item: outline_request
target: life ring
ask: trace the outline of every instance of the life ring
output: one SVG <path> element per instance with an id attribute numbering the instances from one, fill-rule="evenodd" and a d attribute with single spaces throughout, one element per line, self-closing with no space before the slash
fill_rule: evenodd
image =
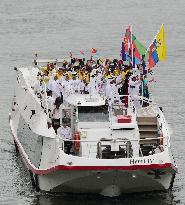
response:
<path id="1" fill-rule="evenodd" d="M 79 151 L 80 147 L 80 136 L 78 132 L 76 130 L 74 133 L 74 149 L 77 151 Z"/>

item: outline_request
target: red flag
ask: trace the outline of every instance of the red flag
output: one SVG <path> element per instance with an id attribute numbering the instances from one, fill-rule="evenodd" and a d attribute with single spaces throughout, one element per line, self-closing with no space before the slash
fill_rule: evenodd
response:
<path id="1" fill-rule="evenodd" d="M 81 56 L 82 55 L 84 55 L 86 54 L 82 51 L 80 51 Z"/>
<path id="2" fill-rule="evenodd" d="M 128 41 L 127 37 L 125 36 L 124 35 L 124 40 L 123 38 L 125 52 L 129 52 Z"/>
<path id="3" fill-rule="evenodd" d="M 128 42 L 128 46 L 132 52 L 133 47 L 132 49 L 132 35 L 131 26 L 129 26 L 126 30 L 125 37 L 126 37 Z"/>
<path id="4" fill-rule="evenodd" d="M 72 58 L 72 52 L 70 50 L 70 58 Z"/>
<path id="5" fill-rule="evenodd" d="M 92 48 L 91 51 L 91 53 L 96 53 L 98 51 L 94 48 Z"/>
<path id="6" fill-rule="evenodd" d="M 152 83 L 150 82 L 155 82 L 155 81 L 154 77 L 150 79 L 149 82 Z"/>

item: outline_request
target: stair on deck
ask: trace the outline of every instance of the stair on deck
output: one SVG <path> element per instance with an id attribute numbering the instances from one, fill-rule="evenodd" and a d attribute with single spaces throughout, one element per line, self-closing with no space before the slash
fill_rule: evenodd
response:
<path id="1" fill-rule="evenodd" d="M 141 139 L 140 142 L 140 144 L 155 144 L 157 143 L 157 139 L 145 140 L 144 139 L 149 138 L 157 138 L 158 136 L 157 118 L 158 117 L 153 116 L 145 117 L 147 116 L 143 116 L 141 117 L 137 117 L 137 121 L 140 135 L 140 139 Z"/>

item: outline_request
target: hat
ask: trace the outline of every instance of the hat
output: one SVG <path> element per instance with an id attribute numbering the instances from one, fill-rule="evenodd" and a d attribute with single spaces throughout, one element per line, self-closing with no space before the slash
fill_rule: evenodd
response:
<path id="1" fill-rule="evenodd" d="M 72 75 L 76 75 L 78 73 L 74 71 L 71 72 Z"/>
<path id="2" fill-rule="evenodd" d="M 113 79 L 113 76 L 111 75 L 107 78 L 109 79 Z"/>

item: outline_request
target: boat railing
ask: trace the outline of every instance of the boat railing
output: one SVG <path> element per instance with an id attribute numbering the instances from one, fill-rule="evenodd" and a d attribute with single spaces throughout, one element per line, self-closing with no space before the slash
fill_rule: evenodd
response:
<path id="1" fill-rule="evenodd" d="M 110 103 L 110 115 L 126 115 L 131 115 L 135 114 L 136 109 L 132 99 L 130 95 L 118 95 L 117 99 Z M 113 114 L 113 110 L 115 111 L 114 114 Z M 111 116 L 110 117 L 111 120 Z"/>
<path id="2" fill-rule="evenodd" d="M 70 142 L 71 144 L 70 153 L 67 153 L 72 155 L 79 156 L 84 156 L 88 158 L 94 158 L 105 159 L 112 158 L 110 159 L 117 158 L 125 158 L 142 157 L 157 154 L 162 152 L 167 148 L 167 144 L 160 144 L 160 142 L 163 138 L 163 137 L 152 138 L 138 139 L 131 139 L 133 140 L 125 139 L 111 139 L 91 140 L 87 140 L 83 139 L 77 140 L 72 139 L 70 140 L 64 140 L 58 137 L 59 139 L 59 148 L 65 152 L 66 153 L 66 143 Z M 152 141 L 153 140 L 157 140 L 159 143 L 147 143 Z M 84 154 L 82 150 L 86 150 Z M 134 154 L 132 153 L 138 153 L 136 154 L 132 155 Z"/>
<path id="3" fill-rule="evenodd" d="M 138 108 L 145 108 L 150 106 L 151 107 L 155 107 L 157 105 L 154 101 L 153 97 L 151 95 L 149 98 L 139 95 L 117 95 L 115 101 L 114 99 L 112 103 L 111 101 L 111 105 L 114 105 L 121 104 L 125 106 L 125 108 L 133 107 L 137 109 Z"/>

